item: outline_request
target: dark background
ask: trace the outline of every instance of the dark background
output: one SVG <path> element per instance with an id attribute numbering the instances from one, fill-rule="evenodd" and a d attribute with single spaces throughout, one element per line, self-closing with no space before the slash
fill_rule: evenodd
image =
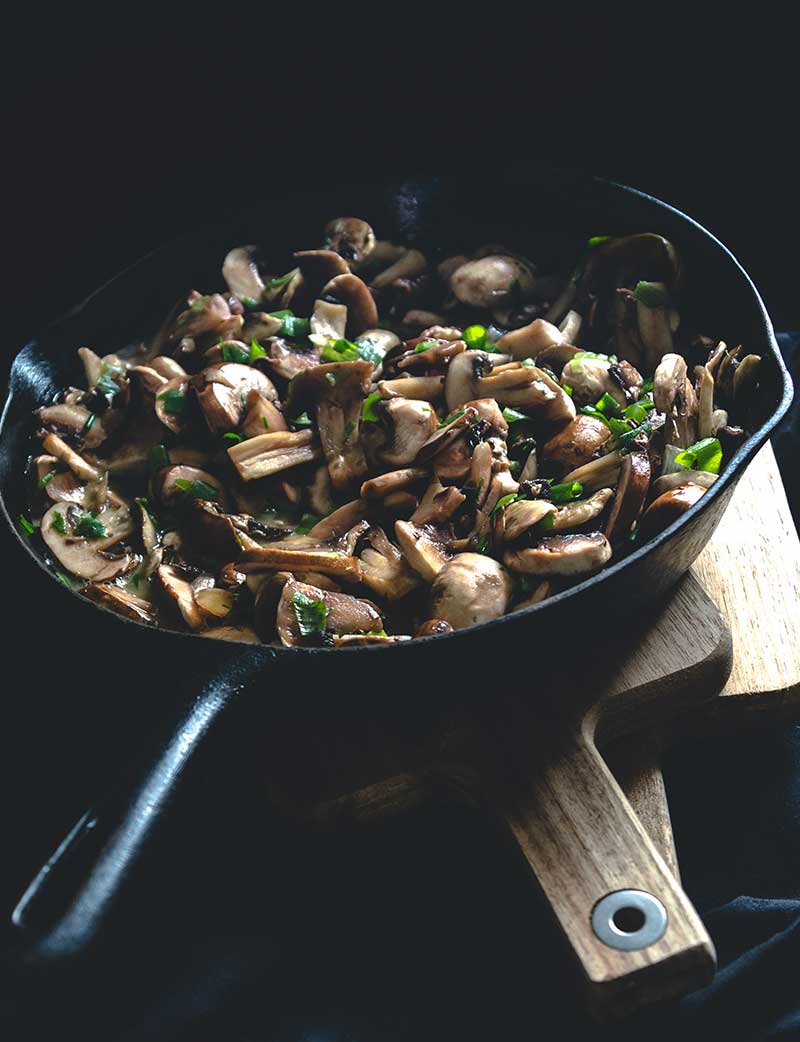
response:
<path id="1" fill-rule="evenodd" d="M 408 10 L 392 9 L 371 15 L 372 38 L 362 38 L 366 18 L 344 27 L 340 15 L 297 10 L 261 27 L 238 11 L 196 17 L 178 28 L 55 24 L 10 28 L 4 51 L 4 368 L 27 337 L 130 261 L 195 224 L 319 178 L 367 178 L 531 160 L 578 166 L 665 198 L 697 219 L 727 244 L 753 277 L 779 330 L 800 330 L 800 295 L 797 291 L 796 108 L 788 26 L 725 15 L 725 25 L 667 24 L 667 11 L 640 11 L 623 25 L 577 12 L 564 22 L 537 16 L 524 24 L 487 11 L 456 38 L 451 24 L 441 35 Z M 214 822 L 224 822 L 230 858 L 221 857 L 217 842 L 193 848 L 198 879 L 186 879 L 186 850 L 169 848 L 179 868 L 151 880 L 162 901 L 147 920 L 151 949 L 173 951 L 173 967 L 148 999 L 156 1025 L 196 1015 L 215 1039 L 500 1037 L 537 1023 L 526 997 L 536 975 L 540 1024 L 573 1007 L 560 962 L 544 956 L 553 937 L 546 917 L 479 820 L 455 810 L 435 812 L 326 853 L 326 879 L 312 870 L 320 848 L 280 831 L 268 865 L 235 869 L 252 855 L 251 822 L 216 804 Z M 784 728 L 742 740 L 696 743 L 667 765 L 686 886 L 712 924 L 723 958 L 731 959 L 792 923 L 800 865 L 797 731 Z M 113 773 L 117 756 L 102 752 L 107 734 L 68 709 L 93 684 L 90 652 L 82 650 L 80 680 L 58 686 L 41 660 L 41 635 L 54 623 L 21 593 L 8 606 L 5 635 L 10 661 L 35 665 L 5 673 L 5 719 L 0 735 L 5 839 L 0 867 L 0 911 L 3 915 L 94 792 L 94 771 Z M 246 1002 L 227 1004 L 254 963 L 273 965 L 274 954 L 265 940 L 264 890 L 278 904 L 290 880 L 309 899 L 270 979 L 244 988 Z M 756 1023 L 787 1016 L 788 997 L 750 991 L 748 1007 Z M 726 903 L 741 895 L 779 902 L 751 909 L 747 927 L 729 923 Z M 199 926 L 187 897 L 193 885 L 208 893 L 211 921 Z M 141 722 L 119 719 L 118 749 L 134 744 Z M 119 999 L 137 1024 L 135 980 Z M 796 482 L 797 463 L 787 442 L 783 462 L 788 483 Z M 371 928 L 349 915 L 366 903 L 376 912 Z M 741 1038 L 763 1036 L 737 1009 Z"/>

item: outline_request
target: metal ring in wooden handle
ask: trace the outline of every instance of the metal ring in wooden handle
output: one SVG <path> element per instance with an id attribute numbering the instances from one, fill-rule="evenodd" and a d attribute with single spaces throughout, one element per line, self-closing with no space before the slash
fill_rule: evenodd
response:
<path id="1" fill-rule="evenodd" d="M 643 1004 L 681 994 L 706 984 L 715 973 L 715 950 L 702 922 L 645 831 L 594 744 L 591 725 L 587 721 L 575 723 L 539 718 L 532 741 L 503 740 L 493 754 L 489 782 L 497 806 L 539 883 L 583 971 L 593 1012 L 602 1018 L 624 1014 Z M 661 907 L 667 921 L 657 930 Z M 597 929 L 605 917 L 608 930 Z"/>

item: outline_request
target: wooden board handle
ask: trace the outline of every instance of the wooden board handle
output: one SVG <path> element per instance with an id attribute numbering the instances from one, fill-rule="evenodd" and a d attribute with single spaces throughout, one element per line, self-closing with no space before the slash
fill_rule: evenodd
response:
<path id="1" fill-rule="evenodd" d="M 634 1008 L 702 986 L 712 978 L 716 963 L 713 945 L 701 921 L 642 826 L 594 744 L 592 723 L 539 715 L 525 727 L 517 711 L 517 726 L 483 743 L 481 774 L 492 799 L 537 879 L 583 972 L 593 1013 L 603 1019 L 631 1012 Z"/>

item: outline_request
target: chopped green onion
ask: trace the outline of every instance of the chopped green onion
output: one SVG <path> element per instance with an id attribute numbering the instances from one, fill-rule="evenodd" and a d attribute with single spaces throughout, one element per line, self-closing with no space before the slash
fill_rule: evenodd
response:
<path id="1" fill-rule="evenodd" d="M 345 445 L 349 441 L 350 437 L 355 429 L 355 425 L 352 421 L 348 421 L 345 425 L 343 435 L 343 442 Z"/>
<path id="2" fill-rule="evenodd" d="M 295 269 L 283 276 L 274 278 L 265 283 L 268 290 L 272 290 L 280 288 L 288 284 L 297 273 Z"/>
<path id="3" fill-rule="evenodd" d="M 541 530 L 548 531 L 553 529 L 555 524 L 555 512 L 549 512 L 539 523 L 539 527 Z"/>
<path id="4" fill-rule="evenodd" d="M 556 484 L 550 486 L 551 499 L 554 504 L 566 503 L 580 498 L 583 492 L 583 487 L 581 483 L 577 482 L 570 482 L 565 484 Z"/>
<path id="5" fill-rule="evenodd" d="M 164 408 L 166 413 L 174 415 L 181 415 L 186 411 L 187 401 L 186 395 L 175 389 L 171 389 L 158 394 L 158 399 L 165 402 Z"/>
<path id="6" fill-rule="evenodd" d="M 330 340 L 321 351 L 320 358 L 321 362 L 342 362 L 358 360 L 360 356 L 358 346 L 345 339 Z"/>
<path id="7" fill-rule="evenodd" d="M 441 346 L 438 341 L 431 340 L 427 340 L 419 343 L 415 346 L 414 351 L 416 353 L 422 353 L 434 348 Z"/>
<path id="8" fill-rule="evenodd" d="M 222 342 L 220 346 L 223 361 L 241 364 L 249 364 L 249 354 L 237 344 L 232 342 Z"/>
<path id="9" fill-rule="evenodd" d="M 662 285 L 656 283 L 644 281 L 637 282 L 634 292 L 634 296 L 637 301 L 649 308 L 654 308 L 665 307 L 668 303 L 668 297 L 666 292 Z"/>
<path id="10" fill-rule="evenodd" d="M 208 299 L 208 295 L 202 295 L 195 300 L 194 300 L 189 309 L 192 313 L 198 314 L 202 312 Z"/>
<path id="11" fill-rule="evenodd" d="M 644 421 L 643 423 L 617 436 L 617 440 L 618 448 L 624 452 L 629 451 L 632 443 L 642 434 L 650 435 L 653 429 L 652 424 L 648 421 Z"/>
<path id="12" fill-rule="evenodd" d="M 468 350 L 481 350 L 485 349 L 486 343 L 487 331 L 485 327 L 479 324 L 475 324 L 466 328 L 462 334 L 462 338 L 467 345 Z"/>
<path id="13" fill-rule="evenodd" d="M 36 530 L 36 526 L 27 518 L 21 514 L 19 516 L 19 526 L 25 535 L 30 536 L 34 534 Z M 63 526 L 63 516 L 56 513 L 55 518 L 61 517 L 61 521 Z M 56 523 L 54 520 L 54 527 L 56 527 Z"/>
<path id="14" fill-rule="evenodd" d="M 503 416 L 509 424 L 517 422 L 530 420 L 530 417 L 523 413 L 509 407 L 504 407 L 502 411 Z"/>
<path id="15" fill-rule="evenodd" d="M 80 583 L 70 578 L 60 571 L 56 570 L 54 574 L 65 586 L 72 590 L 76 589 L 80 584 Z"/>
<path id="16" fill-rule="evenodd" d="M 137 497 L 135 501 L 148 515 L 154 526 L 158 529 L 158 520 L 150 505 L 149 500 L 145 497 Z"/>
<path id="17" fill-rule="evenodd" d="M 61 512 L 55 512 L 53 516 L 53 522 L 52 527 L 58 532 L 63 535 L 67 534 L 65 519 Z"/>
<path id="18" fill-rule="evenodd" d="M 216 500 L 219 495 L 219 490 L 203 480 L 193 480 L 178 478 L 173 483 L 175 487 L 185 494 L 188 498 L 202 500 Z"/>
<path id="19" fill-rule="evenodd" d="M 242 436 L 234 432 L 228 432 L 223 435 L 223 440 L 231 444 L 239 444 L 242 440 Z"/>
<path id="20" fill-rule="evenodd" d="M 307 412 L 303 412 L 290 421 L 294 426 L 305 427 L 309 427 L 313 426 L 313 422 Z"/>
<path id="21" fill-rule="evenodd" d="M 271 317 L 281 319 L 282 321 L 289 317 L 294 317 L 293 311 L 289 309 L 284 309 L 268 313 Z"/>
<path id="22" fill-rule="evenodd" d="M 104 363 L 101 369 L 100 375 L 95 383 L 94 387 L 109 398 L 113 398 L 121 389 L 119 385 L 113 378 L 112 374 L 120 375 L 124 375 L 124 369 L 105 363 Z"/>
<path id="23" fill-rule="evenodd" d="M 96 419 L 96 413 L 90 412 L 84 425 L 83 430 L 86 432 L 90 431 L 93 426 Z"/>
<path id="24" fill-rule="evenodd" d="M 517 460 L 509 460 L 509 471 L 512 476 L 516 478 L 520 474 L 522 469 L 522 465 L 521 461 Z"/>
<path id="25" fill-rule="evenodd" d="M 439 423 L 439 429 L 443 428 L 461 417 L 465 415 L 466 409 L 461 409 L 457 410 L 448 416 Z"/>
<path id="26" fill-rule="evenodd" d="M 583 358 L 591 358 L 609 362 L 612 363 L 616 363 L 618 359 L 616 355 L 612 354 L 611 355 L 587 350 L 579 350 L 569 361 L 567 364 Z"/>
<path id="27" fill-rule="evenodd" d="M 52 470 L 44 475 L 37 483 L 37 489 L 44 489 L 51 480 L 56 476 L 57 472 L 56 470 Z"/>
<path id="28" fill-rule="evenodd" d="M 374 392 L 367 397 L 363 403 L 361 413 L 361 418 L 366 421 L 376 423 L 380 421 L 380 417 L 375 406 L 382 400 L 381 394 Z"/>
<path id="29" fill-rule="evenodd" d="M 508 505 L 525 497 L 517 493 L 511 493 L 502 497 L 497 502 L 491 513 L 493 515 Z"/>
<path id="30" fill-rule="evenodd" d="M 324 600 L 310 598 L 298 592 L 292 595 L 292 605 L 301 635 L 305 637 L 324 632 L 328 615 L 328 609 Z"/>
<path id="31" fill-rule="evenodd" d="M 587 243 L 588 248 L 594 248 L 603 244 L 611 240 L 614 237 L 607 235 L 601 235 L 590 237 Z"/>
<path id="32" fill-rule="evenodd" d="M 643 384 L 640 393 L 642 395 L 649 394 L 653 391 L 654 387 L 654 383 L 653 379 L 647 379 Z"/>
<path id="33" fill-rule="evenodd" d="M 535 367 L 535 363 L 533 359 L 529 358 L 524 358 L 520 363 L 523 367 L 530 368 Z"/>
<path id="34" fill-rule="evenodd" d="M 105 537 L 108 533 L 105 525 L 93 514 L 87 514 L 80 518 L 74 529 L 76 535 L 82 536 L 87 538 L 94 539 Z"/>
<path id="35" fill-rule="evenodd" d="M 637 424 L 643 422 L 647 417 L 648 413 L 655 408 L 653 400 L 648 396 L 643 396 L 623 410 L 623 416 Z"/>
<path id="36" fill-rule="evenodd" d="M 723 454 L 721 444 L 717 438 L 705 438 L 676 455 L 674 462 L 679 465 L 718 475 Z"/>
<path id="37" fill-rule="evenodd" d="M 292 315 L 287 315 L 283 319 L 279 334 L 292 339 L 302 339 L 308 337 L 311 331 L 310 320 Z"/>
<path id="38" fill-rule="evenodd" d="M 596 408 L 607 417 L 609 417 L 620 411 L 620 406 L 614 397 L 606 392 L 602 396 L 596 403 Z"/>
<path id="39" fill-rule="evenodd" d="M 259 305 L 259 301 L 252 297 L 248 296 L 240 296 L 239 299 L 245 309 L 252 310 L 256 309 Z"/>
<path id="40" fill-rule="evenodd" d="M 299 523 L 295 529 L 295 534 L 307 534 L 321 519 L 320 517 L 311 513 L 304 513 Z"/>
<path id="41" fill-rule="evenodd" d="M 154 472 L 159 469 L 170 464 L 170 460 L 168 452 L 166 448 L 163 444 L 159 444 L 150 448 L 148 452 L 148 465 L 151 472 Z"/>
<path id="42" fill-rule="evenodd" d="M 583 414 L 591 416 L 603 422 L 608 426 L 609 424 L 609 418 L 594 405 L 587 405 L 580 408 L 579 412 Z"/>
<path id="43" fill-rule="evenodd" d="M 613 418 L 611 418 L 606 421 L 614 438 L 618 439 L 629 432 L 633 429 L 630 421 Z"/>
<path id="44" fill-rule="evenodd" d="M 484 535 L 478 542 L 475 547 L 476 552 L 483 554 L 489 553 L 489 539 L 488 535 Z"/>
<path id="45" fill-rule="evenodd" d="M 261 419 L 262 419 L 262 423 L 266 431 L 269 431 L 269 425 L 268 421 L 266 417 L 262 416 Z"/>
<path id="46" fill-rule="evenodd" d="M 562 389 L 568 396 L 572 397 L 574 392 L 573 387 L 567 384 L 562 384 Z"/>

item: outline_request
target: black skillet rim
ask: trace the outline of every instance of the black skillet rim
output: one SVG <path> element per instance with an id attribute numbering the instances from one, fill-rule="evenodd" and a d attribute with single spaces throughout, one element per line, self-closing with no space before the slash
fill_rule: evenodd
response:
<path id="1" fill-rule="evenodd" d="M 782 393 L 772 413 L 741 445 L 719 478 L 698 502 L 662 532 L 622 559 L 575 585 L 533 606 L 496 619 L 447 634 L 434 635 L 407 641 L 354 648 L 287 648 L 280 646 L 222 640 L 223 645 L 238 645 L 244 650 L 257 649 L 271 659 L 291 657 L 300 661 L 312 656 L 334 652 L 338 655 L 400 653 L 402 649 L 434 641 L 452 643 L 460 638 L 491 631 L 513 620 L 519 622 L 560 606 L 565 602 L 635 564 L 671 539 L 679 530 L 688 525 L 736 480 L 787 412 L 793 396 L 793 385 L 776 340 L 772 323 L 763 301 L 752 280 L 732 252 L 715 236 L 696 220 L 663 200 L 630 186 L 590 174 L 587 179 L 595 184 L 618 190 L 655 206 L 688 225 L 732 263 L 756 306 L 762 328 L 782 382 Z M 152 250 L 118 272 L 45 327 L 44 333 L 80 312 L 109 286 L 136 268 L 145 266 L 149 260 L 183 237 L 179 237 Z M 68 590 L 18 530 L 6 507 L 5 497 L 0 490 L 0 512 L 21 546 L 53 583 L 71 596 L 81 597 L 76 591 Z M 117 623 L 175 637 L 195 639 L 198 635 L 148 625 L 124 618 L 93 603 L 92 608 L 113 617 Z M 0 437 L 4 431 L 13 401 L 13 387 L 10 386 L 0 419 Z M 11 371 L 21 353 L 37 343 L 35 336 L 16 353 L 9 367 Z"/>

